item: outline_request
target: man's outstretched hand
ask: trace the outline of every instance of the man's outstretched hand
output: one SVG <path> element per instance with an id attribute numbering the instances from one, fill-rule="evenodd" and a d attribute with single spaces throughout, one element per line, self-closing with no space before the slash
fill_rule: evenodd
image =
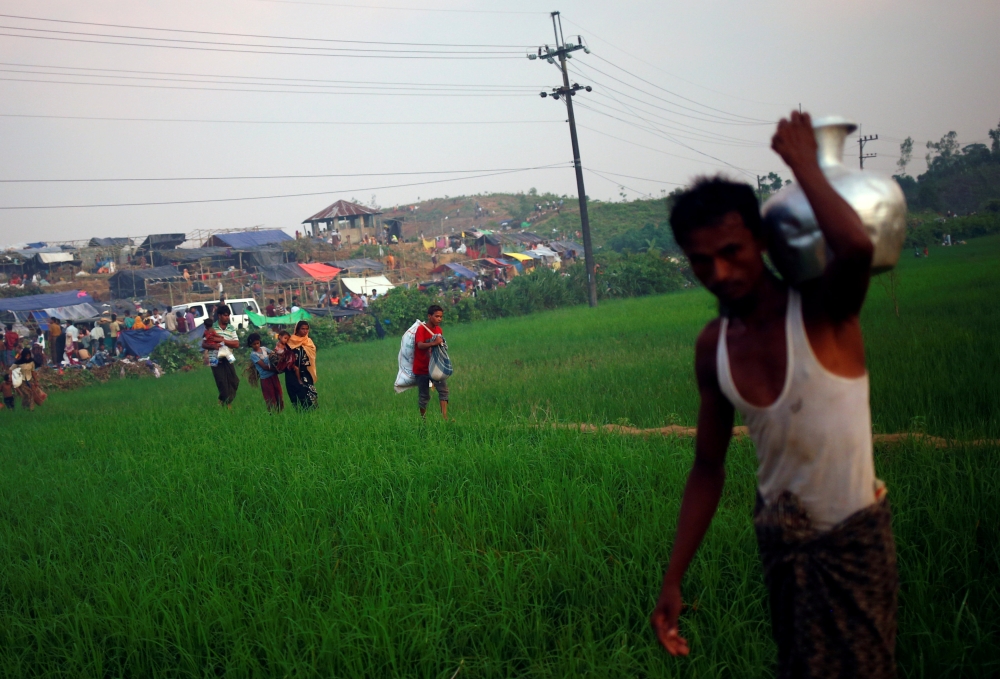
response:
<path id="1" fill-rule="evenodd" d="M 811 165 L 818 166 L 817 155 L 817 144 L 812 126 L 810 114 L 793 111 L 788 119 L 782 119 L 778 124 L 776 132 L 772 139 L 772 148 L 794 172 Z"/>
<path id="2" fill-rule="evenodd" d="M 680 587 L 665 584 L 651 617 L 650 621 L 659 641 L 672 656 L 686 656 L 690 653 L 687 640 L 679 635 L 678 620 L 682 605 Z"/>

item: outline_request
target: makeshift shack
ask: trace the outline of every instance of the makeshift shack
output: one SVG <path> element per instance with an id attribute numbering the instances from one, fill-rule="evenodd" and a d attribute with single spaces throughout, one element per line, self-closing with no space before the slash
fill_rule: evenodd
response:
<path id="1" fill-rule="evenodd" d="M 109 288 L 113 297 L 120 299 L 128 298 L 145 297 L 149 294 L 147 287 L 151 284 L 158 283 L 175 282 L 183 279 L 181 274 L 174 266 L 160 266 L 146 269 L 134 269 L 120 270 L 108 279 Z"/>

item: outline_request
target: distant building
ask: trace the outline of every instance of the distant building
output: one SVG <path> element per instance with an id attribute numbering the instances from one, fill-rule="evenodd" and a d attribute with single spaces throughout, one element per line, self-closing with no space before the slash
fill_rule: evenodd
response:
<path id="1" fill-rule="evenodd" d="M 359 244 L 365 235 L 379 235 L 377 221 L 377 217 L 381 215 L 381 211 L 343 200 L 339 200 L 302 222 L 302 224 L 311 226 L 311 232 L 313 236 L 320 236 L 323 232 L 334 233 L 339 233 L 341 243 L 348 244 Z"/>

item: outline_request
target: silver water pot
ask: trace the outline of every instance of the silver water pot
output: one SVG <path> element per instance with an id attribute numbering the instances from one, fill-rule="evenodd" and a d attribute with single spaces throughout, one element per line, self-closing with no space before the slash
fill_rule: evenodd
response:
<path id="1" fill-rule="evenodd" d="M 905 239 L 906 205 L 902 190 L 893 178 L 844 167 L 843 152 L 846 137 L 857 129 L 857 124 L 839 117 L 828 117 L 815 120 L 813 126 L 818 146 L 818 158 L 821 169 L 834 188 L 857 212 L 874 245 L 872 273 L 877 274 L 891 269 L 896 265 Z M 762 216 L 768 235 L 769 256 L 786 281 L 794 284 L 820 277 L 832 255 L 818 226 L 812 209 L 801 188 L 793 183 L 780 190 L 765 203 L 762 209 Z"/>

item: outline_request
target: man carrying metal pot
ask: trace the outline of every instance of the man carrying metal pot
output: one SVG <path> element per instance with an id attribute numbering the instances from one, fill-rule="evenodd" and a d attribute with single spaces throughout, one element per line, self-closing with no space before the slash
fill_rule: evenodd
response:
<path id="1" fill-rule="evenodd" d="M 779 124 L 771 145 L 790 168 L 809 201 L 832 257 L 821 276 L 792 288 L 770 272 L 762 259 L 766 244 L 754 189 L 719 178 L 703 179 L 678 199 L 670 217 L 673 232 L 700 281 L 720 300 L 720 316 L 705 326 L 696 343 L 695 367 L 700 397 L 695 461 L 685 489 L 671 557 L 651 623 L 661 643 L 672 655 L 688 655 L 690 646 L 678 631 L 682 579 L 714 516 L 724 484 L 724 462 L 737 409 L 743 416 L 758 455 L 758 492 L 754 519 L 778 650 L 778 677 L 895 677 L 894 661 L 898 576 L 886 489 L 874 474 L 868 377 L 859 315 L 868 287 L 874 246 L 854 209 L 833 189 L 817 162 L 817 147 L 809 115 L 795 112 Z"/>

